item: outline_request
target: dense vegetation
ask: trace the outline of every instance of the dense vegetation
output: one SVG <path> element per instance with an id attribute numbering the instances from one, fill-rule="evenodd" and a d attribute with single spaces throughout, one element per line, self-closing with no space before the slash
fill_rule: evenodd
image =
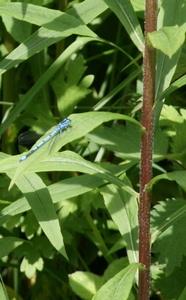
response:
<path id="1" fill-rule="evenodd" d="M 143 86 L 144 18 L 145 0 L 86 0 L 82 1 L 32 0 L 18 2 L 2 0 L 0 4 L 1 24 L 0 72 L 1 76 L 1 122 L 0 183 L 1 197 L 0 202 L 1 216 L 0 260 L 2 283 L 0 290 L 0 299 L 55 299 L 134 300 L 138 298 L 138 271 L 144 269 L 138 258 L 138 211 L 140 183 L 141 136 L 146 132 L 141 122 L 141 111 L 143 100 Z M 149 44 L 156 49 L 156 68 L 154 116 L 153 141 L 154 145 L 153 162 L 153 178 L 146 187 L 151 193 L 151 272 L 150 299 L 186 299 L 186 252 L 185 248 L 186 184 L 186 136 L 185 67 L 186 49 L 185 45 L 186 3 L 181 0 L 161 0 L 158 9 L 158 31 L 148 35 Z M 71 125 L 53 138 L 21 163 L 20 158 L 33 146 L 50 134 L 65 117 L 71 119 Z"/>

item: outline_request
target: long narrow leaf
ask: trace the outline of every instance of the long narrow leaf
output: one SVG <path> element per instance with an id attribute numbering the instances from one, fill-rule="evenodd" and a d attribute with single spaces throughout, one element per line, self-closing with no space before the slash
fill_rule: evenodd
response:
<path id="1" fill-rule="evenodd" d="M 9 298 L 5 287 L 1 276 L 0 274 L 0 299 L 3 300 L 9 300 Z"/>
<path id="2" fill-rule="evenodd" d="M 127 248 L 128 258 L 130 263 L 137 262 L 138 260 L 138 207 L 136 197 L 132 196 L 127 193 L 122 189 L 113 185 L 108 185 L 99 189 L 104 198 L 105 204 L 113 220 L 117 226 L 124 240 L 127 244 Z"/>
<path id="3" fill-rule="evenodd" d="M 117 1 L 109 0 L 104 0 L 117 16 L 128 33 L 133 42 L 138 48 L 139 50 L 143 52 L 144 48 L 143 34 L 142 31 L 141 27 L 135 13 L 131 3 L 129 0 L 115 0 Z"/>
<path id="4" fill-rule="evenodd" d="M 38 175 L 33 173 L 31 174 L 24 175 L 21 179 L 17 181 L 17 185 L 22 192 L 25 196 L 37 219 L 39 223 L 52 245 L 65 257 L 67 258 L 62 235 L 58 218 L 55 211 L 50 194 L 49 194 L 48 190 Z"/>
<path id="5" fill-rule="evenodd" d="M 85 25 L 83 23 L 80 19 L 75 18 L 72 16 L 66 13 L 36 5 L 25 3 L 0 3 L 0 14 L 6 14 L 20 20 L 26 21 L 33 24 L 52 30 L 66 33 L 67 34 L 73 34 L 84 35 L 93 37 L 97 36 Z"/>
<path id="6" fill-rule="evenodd" d="M 93 300 L 101 300 L 99 299 L 108 300 L 127 300 L 132 287 L 135 275 L 137 270 L 141 265 L 142 264 L 140 264 L 135 263 L 130 265 L 123 270 L 118 273 L 105 284 L 98 291 L 92 299 Z"/>
<path id="7" fill-rule="evenodd" d="M 42 162 L 44 163 L 39 166 L 38 165 L 38 164 L 35 165 L 35 171 L 46 171 L 46 167 L 49 171 L 55 170 L 56 171 L 77 171 L 95 175 L 115 184 L 121 187 L 122 187 L 129 193 L 136 196 L 137 194 L 131 187 L 123 183 L 122 181 L 112 174 L 105 169 L 101 167 L 100 166 L 87 161 L 75 153 L 74 152 L 66 151 L 53 156 Z M 20 178 L 20 176 L 24 174 L 24 168 L 20 167 L 17 171 L 13 179 L 12 180 L 10 187 L 11 188 L 14 183 Z M 28 169 L 31 171 L 31 168 Z M 34 166 L 33 166 L 32 171 L 34 167 Z"/>
<path id="8" fill-rule="evenodd" d="M 168 87 L 174 74 L 177 63 L 180 56 L 181 50 L 181 48 L 179 52 L 178 50 L 171 59 L 166 56 L 165 54 L 160 51 L 157 51 L 157 62 L 156 83 L 156 99 L 159 100 L 163 91 Z M 163 27 L 168 26 L 173 26 L 177 25 L 180 26 L 184 24 L 185 22 L 186 7 L 182 5 L 184 4 L 182 0 L 173 0 L 170 6 L 170 2 L 167 0 L 165 0 L 163 4 L 160 8 L 159 14 L 158 17 L 158 29 L 161 29 Z"/>
<path id="9" fill-rule="evenodd" d="M 105 184 L 105 180 L 93 175 L 81 175 L 81 176 L 69 178 L 58 182 L 53 184 L 47 187 L 52 198 L 53 203 L 58 203 L 56 202 L 63 201 L 61 195 L 63 195 L 63 199 L 68 199 L 79 196 L 92 190 L 100 186 Z M 23 198 L 17 200 L 4 208 L 0 213 L 0 225 L 1 225 L 10 218 L 15 215 L 20 214 L 31 209 L 29 204 L 25 197 L 21 197 Z M 119 173 L 124 171 L 124 166 L 110 166 L 109 171 L 113 174 Z M 129 163 L 125 165 L 126 170 L 132 165 Z M 70 185 L 70 190 L 69 188 Z"/>

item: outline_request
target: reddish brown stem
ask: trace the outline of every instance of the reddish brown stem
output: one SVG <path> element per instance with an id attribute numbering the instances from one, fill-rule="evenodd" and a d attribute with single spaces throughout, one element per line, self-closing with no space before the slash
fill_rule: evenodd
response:
<path id="1" fill-rule="evenodd" d="M 146 0 L 146 7 L 145 30 L 145 47 L 144 58 L 143 81 L 144 85 L 143 90 L 142 124 L 146 130 L 142 137 L 141 142 L 141 160 L 140 183 L 140 193 L 139 216 L 139 261 L 145 265 L 145 270 L 141 270 L 139 273 L 139 289 L 138 300 L 149 300 L 150 275 L 150 224 L 149 220 L 151 195 L 149 191 L 146 191 L 145 187 L 147 183 L 151 180 L 152 176 L 152 164 L 153 142 L 153 133 L 154 113 L 153 109 L 154 101 L 155 73 L 155 50 L 149 47 L 147 40 L 147 33 L 151 32 L 156 30 L 156 24 L 157 4 L 156 0 Z"/>

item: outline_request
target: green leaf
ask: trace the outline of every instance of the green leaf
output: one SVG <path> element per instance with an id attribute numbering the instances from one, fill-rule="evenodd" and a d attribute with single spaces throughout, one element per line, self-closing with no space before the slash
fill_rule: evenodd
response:
<path id="1" fill-rule="evenodd" d="M 115 0 L 117 1 L 109 0 L 104 0 L 110 8 L 117 16 L 124 27 L 128 33 L 133 42 L 137 47 L 142 53 L 144 49 L 144 45 L 143 36 L 142 30 L 135 13 L 131 3 L 129 0 Z"/>
<path id="2" fill-rule="evenodd" d="M 148 38 L 153 47 L 160 50 L 170 58 L 175 54 L 185 41 L 185 31 L 183 27 L 179 27 L 176 25 L 177 26 L 164 27 L 156 31 L 149 33 L 148 34 Z"/>
<path id="3" fill-rule="evenodd" d="M 156 118 L 155 122 L 158 127 L 158 121 L 161 110 L 163 104 L 162 100 L 166 97 L 172 92 L 180 86 L 182 86 L 185 80 L 179 80 L 171 87 L 169 87 L 177 66 L 181 53 L 181 48 L 170 58 L 161 51 L 157 51 L 157 55 L 156 62 L 157 66 L 156 73 L 156 87 L 155 91 L 156 107 Z M 158 16 L 158 26 L 157 24 L 158 29 L 165 27 L 181 26 L 185 23 L 186 7 L 181 0 L 172 0 L 170 5 L 170 0 L 164 0 L 160 8 Z"/>
<path id="4" fill-rule="evenodd" d="M 37 219 L 41 227 L 52 244 L 63 256 L 67 258 L 66 252 L 64 247 L 63 238 L 58 218 L 53 205 L 51 197 L 48 190 L 39 176 L 33 173 L 25 175 L 20 179 L 18 179 L 16 184 L 25 196 Z"/>
<path id="5" fill-rule="evenodd" d="M 4 284 L 2 278 L 0 274 L 0 299 L 3 300 L 9 300 L 9 298 Z M 19 298 L 18 300 L 20 300 Z"/>
<path id="6" fill-rule="evenodd" d="M 176 181 L 185 192 L 186 190 L 186 185 L 185 187 L 186 177 L 186 171 L 175 171 L 173 172 L 172 172 L 156 176 L 146 185 L 146 188 L 149 190 L 151 190 L 153 185 L 159 181 L 160 180 L 164 179 L 172 181 Z"/>
<path id="7" fill-rule="evenodd" d="M 122 237 L 117 241 L 116 241 L 114 245 L 112 246 L 108 252 L 108 254 L 112 254 L 112 253 L 116 252 L 121 249 L 126 248 L 126 243 Z"/>
<path id="8" fill-rule="evenodd" d="M 172 150 L 173 155 L 178 156 L 180 161 L 182 162 L 183 166 L 185 166 L 186 164 L 186 143 L 185 138 L 186 126 L 186 122 L 184 119 L 184 122 L 180 124 L 180 123 L 175 124 L 175 135 L 172 136 L 171 148 Z M 170 155 L 171 157 L 171 154 Z"/>
<path id="9" fill-rule="evenodd" d="M 115 260 L 111 263 L 109 265 L 105 271 L 103 277 L 103 279 L 104 283 L 111 279 L 113 277 L 119 272 L 123 270 L 124 268 L 128 266 L 128 259 L 127 257 L 123 257 Z"/>
<path id="10" fill-rule="evenodd" d="M 181 78 L 184 74 L 185 76 L 186 62 L 186 49 L 185 45 L 186 47 L 185 43 L 182 48 L 182 50 L 177 66 L 173 77 L 172 80 L 174 83 L 177 79 Z"/>
<path id="11" fill-rule="evenodd" d="M 75 293 L 75 294 L 84 299 L 88 299 L 86 300 L 92 299 L 92 297 L 97 291 L 101 286 L 102 282 L 102 281 L 100 278 L 100 276 L 93 274 L 89 272 L 83 272 L 79 271 L 69 275 L 69 283 L 72 289 Z M 85 283 L 86 281 L 86 285 Z"/>
<path id="12" fill-rule="evenodd" d="M 144 12 L 145 8 L 145 0 L 131 0 L 131 2 L 135 10 L 135 11 Z"/>
<path id="13" fill-rule="evenodd" d="M 26 22 L 15 19 L 12 17 L 7 15 L 3 15 L 2 18 L 4 24 L 6 28 L 7 32 L 11 33 L 10 34 L 14 39 L 16 41 L 20 43 L 21 43 L 28 38 L 31 34 L 32 29 L 32 25 Z"/>
<path id="14" fill-rule="evenodd" d="M 106 127 L 99 129 L 99 128 L 93 131 L 92 133 L 88 134 L 88 138 L 95 143 L 115 152 L 117 157 L 121 157 L 121 158 L 126 160 L 128 159 L 132 161 L 136 161 L 138 163 L 140 159 L 140 131 L 137 127 L 130 123 L 128 123 L 124 126 L 117 124 L 115 124 L 113 128 Z M 124 141 L 124 143 L 122 142 L 120 141 Z"/>
<path id="15" fill-rule="evenodd" d="M 160 291 L 161 291 L 161 295 L 163 295 L 164 299 L 179 299 L 179 297 L 181 293 L 185 287 L 186 277 L 186 275 L 184 271 L 186 268 L 186 261 L 185 256 L 184 256 L 180 267 L 176 267 L 171 275 L 167 276 L 165 275 L 164 270 L 165 265 L 156 264 L 152 266 L 151 270 L 152 269 L 156 268 L 156 279 L 152 281 L 152 285 L 157 287 L 156 288 Z"/>
<path id="16" fill-rule="evenodd" d="M 104 184 L 105 183 L 104 179 L 98 178 L 97 176 L 91 175 L 82 175 L 80 176 L 71 178 L 60 181 L 49 186 L 48 185 L 48 189 L 51 195 L 53 203 L 57 203 L 57 202 L 61 201 L 61 194 L 63 194 L 64 199 L 69 199 L 83 194 L 93 190 L 94 189 Z M 6 221 L 13 216 L 20 214 L 31 209 L 31 208 L 24 196 L 23 198 L 19 199 L 7 206 L 3 209 L 1 211 L 0 220 L 0 224 L 2 224 Z M 117 172 L 122 172 L 128 167 L 130 167 L 130 164 L 126 164 L 125 168 L 124 167 L 125 166 L 111 166 L 109 170 L 113 175 Z M 71 186 L 70 190 L 69 186 Z"/>
<path id="17" fill-rule="evenodd" d="M 31 249 L 33 250 L 31 255 L 30 259 L 29 259 L 25 257 L 23 259 L 20 266 L 20 271 L 25 273 L 28 278 L 32 278 L 36 273 L 37 270 L 41 271 L 43 268 L 43 259 L 39 256 L 40 254 L 37 250 Z"/>
<path id="18" fill-rule="evenodd" d="M 169 145 L 168 143 L 168 139 L 164 131 L 159 128 L 158 128 L 155 133 L 154 142 L 154 146 L 153 161 L 158 161 L 164 159 L 167 153 Z"/>
<path id="19" fill-rule="evenodd" d="M 67 9 L 67 13 L 77 18 L 79 18 L 80 17 L 82 21 L 86 24 L 90 23 L 93 20 L 98 16 L 102 14 L 108 7 L 102 0 L 93 0 L 95 1 L 89 0 L 87 0 L 82 2 L 74 4 L 73 7 L 68 10 Z"/>
<path id="20" fill-rule="evenodd" d="M 32 212 L 30 212 L 32 211 L 28 212 L 25 216 L 23 221 L 21 225 L 21 231 L 24 232 L 27 238 L 30 239 L 34 236 L 35 232 L 37 235 L 37 230 L 39 229 L 39 225 L 36 218 Z"/>
<path id="21" fill-rule="evenodd" d="M 96 129 L 91 133 L 87 135 L 90 141 L 102 146 L 105 148 L 115 152 L 115 155 L 125 160 L 131 160 L 134 164 L 139 163 L 140 159 L 140 142 L 141 136 L 140 131 L 137 127 L 130 123 L 127 123 L 125 126 L 117 124 L 115 124 L 112 128 L 106 127 Z M 156 130 L 154 143 L 155 143 L 154 149 L 153 160 L 163 159 L 165 154 L 167 153 L 168 146 L 168 142 L 167 138 L 164 133 L 164 132 L 160 130 Z M 121 140 L 125 142 L 121 144 Z"/>
<path id="22" fill-rule="evenodd" d="M 141 266 L 141 264 L 133 263 L 135 264 L 131 264 L 127 267 L 118 273 L 105 284 L 101 287 L 92 299 L 93 300 L 101 300 L 99 299 L 106 300 L 127 300 L 131 290 L 136 272 L 137 268 Z"/>
<path id="23" fill-rule="evenodd" d="M 138 195 L 129 185 L 125 185 L 122 181 L 105 169 L 97 164 L 92 163 L 88 161 L 87 161 L 77 154 L 73 152 L 69 151 L 64 151 L 66 152 L 59 153 L 56 155 L 52 156 L 46 160 L 43 161 L 39 166 L 39 164 L 31 165 L 34 163 L 29 163 L 30 166 L 29 171 L 41 172 L 46 171 L 74 171 L 86 173 L 90 174 L 95 175 L 105 180 L 113 183 L 121 187 L 125 190 L 132 195 Z M 18 169 L 10 186 L 11 187 L 14 182 L 15 181 L 22 175 L 24 174 L 25 170 L 28 172 L 28 163 L 27 166 L 27 171 L 24 166 Z"/>
<path id="24" fill-rule="evenodd" d="M 160 101 L 166 98 L 172 93 L 181 87 L 185 85 L 186 85 L 186 75 L 183 76 L 177 80 L 173 82 L 170 86 L 166 88 L 160 96 L 158 100 L 159 101 Z"/>
<path id="25" fill-rule="evenodd" d="M 128 195 L 124 190 L 117 187 L 113 185 L 108 185 L 99 189 L 104 198 L 105 205 L 110 213 L 111 217 L 117 226 L 124 240 L 128 244 L 126 245 L 128 257 L 130 263 L 137 262 L 138 260 L 138 207 L 136 197 Z M 131 185 L 129 181 L 126 177 L 122 179 L 127 185 Z"/>
<path id="26" fill-rule="evenodd" d="M 15 18 L 21 20 L 40 26 L 42 26 L 47 29 L 62 32 L 69 34 L 73 34 L 84 35 L 94 37 L 96 36 L 87 26 L 83 24 L 80 19 L 75 18 L 69 14 L 61 12 L 57 10 L 54 10 L 40 6 L 26 3 L 12 3 L 4 4 L 0 3 L 0 14 L 6 14 Z"/>
<path id="27" fill-rule="evenodd" d="M 160 121 L 160 126 L 163 127 L 161 126 L 173 127 L 175 130 L 175 128 L 178 124 L 182 124 L 184 120 L 183 118 L 176 109 L 172 105 L 168 105 L 164 104 L 161 112 Z"/>
<path id="28" fill-rule="evenodd" d="M 36 53 L 66 37 L 68 35 L 67 34 L 49 30 L 44 28 L 40 28 L 16 48 L 0 62 L 0 75 L 1 75 L 11 68 L 18 64 L 27 59 Z"/>
<path id="29" fill-rule="evenodd" d="M 89 88 L 92 83 L 94 76 L 93 75 L 89 75 L 84 78 L 80 81 L 81 78 L 86 69 L 84 65 L 84 60 L 82 56 L 78 56 L 75 60 L 71 60 L 68 65 L 68 69 L 67 72 L 59 71 L 56 75 L 52 81 L 52 86 L 56 96 L 58 108 L 61 115 L 67 116 L 73 112 L 75 106 L 91 92 Z"/>
<path id="30" fill-rule="evenodd" d="M 157 101 L 161 101 L 159 100 L 164 98 L 162 98 L 162 93 L 168 88 L 170 84 L 175 71 L 181 52 L 181 48 L 170 58 L 164 53 L 160 51 L 157 51 L 157 59 L 156 64 L 157 62 L 156 79 L 156 97 Z M 158 30 L 165 27 L 172 27 L 177 26 L 181 27 L 185 23 L 186 7 L 181 0 L 172 0 L 170 5 L 170 0 L 164 0 L 160 8 L 158 16 Z M 158 120 L 162 105 L 161 102 L 157 107 L 157 114 L 156 118 Z"/>
<path id="31" fill-rule="evenodd" d="M 156 206 L 156 212 L 152 213 L 154 221 L 157 223 L 163 222 L 160 228 L 160 224 L 156 231 L 161 230 L 163 231 L 156 241 L 153 246 L 153 251 L 156 253 L 161 253 L 158 257 L 158 262 L 161 264 L 166 264 L 165 271 L 167 276 L 171 274 L 176 266 L 180 266 L 184 255 L 186 255 L 186 247 L 185 243 L 186 235 L 186 222 L 184 217 L 186 213 L 186 208 L 185 201 L 181 200 L 181 201 L 176 200 L 176 201 L 170 200 L 172 201 L 162 202 Z"/>
<path id="32" fill-rule="evenodd" d="M 1 237 L 0 242 L 0 258 L 2 258 L 7 255 L 13 250 L 17 247 L 21 245 L 27 241 L 24 240 L 19 238 L 13 237 Z"/>
<path id="33" fill-rule="evenodd" d="M 182 292 L 179 298 L 177 299 L 180 300 L 185 300 L 186 298 L 186 287 L 185 287 Z"/>
<path id="34" fill-rule="evenodd" d="M 162 201 L 157 205 L 156 205 L 151 213 L 151 224 L 152 224 L 151 229 L 152 233 L 151 236 L 151 243 L 155 243 L 154 242 L 158 237 L 161 234 L 179 220 L 183 217 L 185 217 L 186 212 L 186 208 L 185 201 L 182 200 L 174 201 L 174 203 L 169 200 L 169 202 L 162 202 Z"/>

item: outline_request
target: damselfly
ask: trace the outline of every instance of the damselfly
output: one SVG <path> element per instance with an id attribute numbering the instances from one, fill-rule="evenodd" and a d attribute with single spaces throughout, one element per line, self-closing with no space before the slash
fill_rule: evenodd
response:
<path id="1" fill-rule="evenodd" d="M 66 118 L 58 124 L 56 129 L 52 132 L 42 141 L 31 150 L 25 155 L 21 157 L 20 162 L 24 161 L 24 160 L 36 151 L 41 147 L 48 141 L 53 137 L 59 133 L 61 134 L 63 130 L 67 129 L 71 122 L 71 120 Z"/>

